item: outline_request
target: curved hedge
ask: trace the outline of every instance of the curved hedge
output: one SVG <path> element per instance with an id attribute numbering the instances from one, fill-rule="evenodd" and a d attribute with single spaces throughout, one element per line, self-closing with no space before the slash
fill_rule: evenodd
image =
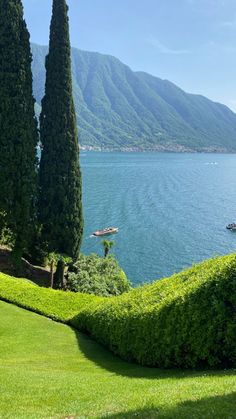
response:
<path id="1" fill-rule="evenodd" d="M 106 301 L 98 305 L 93 304 L 84 309 L 73 319 L 72 323 L 79 328 L 89 333 L 101 343 L 107 346 L 115 353 L 128 360 L 133 360 L 144 365 L 164 367 L 183 367 L 190 368 L 210 366 L 236 366 L 236 254 L 208 261 L 168 278 L 134 290 L 123 296 Z"/>
<path id="2" fill-rule="evenodd" d="M 86 294 L 60 291 L 54 290 L 47 288 L 39 287 L 28 280 L 15 278 L 1 273 L 0 276 L 0 300 L 5 301 L 47 317 L 59 322 L 69 324 L 72 318 L 78 314 L 80 310 L 93 303 L 97 306 L 104 298 Z"/>
<path id="3" fill-rule="evenodd" d="M 171 277 L 134 290 L 121 296 L 107 299 L 81 294 L 66 293 L 39 288 L 24 281 L 15 280 L 5 276 L 0 277 L 0 298 L 9 301 L 57 320 L 71 324 L 79 330 L 88 333 L 98 341 L 123 358 L 149 366 L 193 368 L 200 367 L 236 367 L 236 255 L 230 255 L 205 262 Z"/>

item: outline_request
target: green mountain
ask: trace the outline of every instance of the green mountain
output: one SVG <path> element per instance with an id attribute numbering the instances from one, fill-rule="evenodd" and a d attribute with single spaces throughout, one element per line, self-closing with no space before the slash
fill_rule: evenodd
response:
<path id="1" fill-rule="evenodd" d="M 186 93 L 171 82 L 140 72 L 134 72 L 115 57 L 72 49 L 73 77 L 74 94 L 79 131 L 79 139 L 81 146 L 102 149 L 121 150 L 136 149 L 176 151 L 205 151 L 236 152 L 236 115 L 226 106 L 213 102 L 202 96 Z M 48 47 L 32 44 L 33 58 L 34 92 L 37 103 L 37 111 L 40 112 L 40 105 L 44 90 L 45 73 L 44 62 Z"/>

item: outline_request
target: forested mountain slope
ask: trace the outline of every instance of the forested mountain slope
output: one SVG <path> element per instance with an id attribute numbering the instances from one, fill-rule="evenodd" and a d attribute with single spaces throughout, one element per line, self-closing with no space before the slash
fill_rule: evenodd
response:
<path id="1" fill-rule="evenodd" d="M 236 151 L 236 115 L 226 106 L 213 102 L 202 96 L 185 93 L 185 92 L 170 82 L 141 72 L 134 72 L 115 57 L 72 49 L 72 55 L 74 94 L 79 131 L 80 142 L 82 146 L 91 146 L 96 148 L 116 150 L 135 149 L 179 151 Z M 39 106 L 43 95 L 45 75 L 44 64 L 47 47 L 32 44 L 33 55 L 34 93 Z"/>

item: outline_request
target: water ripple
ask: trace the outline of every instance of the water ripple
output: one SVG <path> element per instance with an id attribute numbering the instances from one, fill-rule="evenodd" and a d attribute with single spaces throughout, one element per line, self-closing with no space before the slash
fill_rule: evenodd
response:
<path id="1" fill-rule="evenodd" d="M 236 155 L 211 155 L 197 154 L 121 153 L 88 153 L 82 158 L 85 223 L 85 232 L 82 250 L 86 253 L 95 252 L 102 254 L 101 239 L 89 237 L 94 230 L 112 225 L 119 227 L 120 231 L 114 238 L 116 244 L 114 251 L 122 266 L 135 284 L 153 280 L 171 274 L 206 258 L 234 251 L 236 247 L 236 235 L 226 230 L 225 225 L 236 220 Z"/>

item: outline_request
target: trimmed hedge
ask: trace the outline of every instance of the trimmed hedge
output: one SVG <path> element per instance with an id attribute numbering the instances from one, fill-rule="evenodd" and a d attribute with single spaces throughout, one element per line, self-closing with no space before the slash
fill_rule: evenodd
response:
<path id="1" fill-rule="evenodd" d="M 60 291 L 39 287 L 27 280 L 15 278 L 1 273 L 0 276 L 0 300 L 15 304 L 21 307 L 45 316 L 62 323 L 69 323 L 71 319 L 79 313 L 82 308 L 84 309 L 87 305 L 93 303 L 97 306 L 104 298 L 85 294 Z"/>
<path id="2" fill-rule="evenodd" d="M 236 367 L 236 255 L 230 255 L 208 261 L 168 278 L 134 290 L 121 296 L 108 299 L 80 294 L 66 293 L 39 288 L 23 281 L 15 280 L 2 275 L 0 279 L 0 298 L 4 299 L 53 318 L 70 324 L 79 330 L 88 333 L 98 341 L 123 358 L 132 361 L 145 365 L 170 368 L 177 367 L 185 368 L 208 367 Z"/>

